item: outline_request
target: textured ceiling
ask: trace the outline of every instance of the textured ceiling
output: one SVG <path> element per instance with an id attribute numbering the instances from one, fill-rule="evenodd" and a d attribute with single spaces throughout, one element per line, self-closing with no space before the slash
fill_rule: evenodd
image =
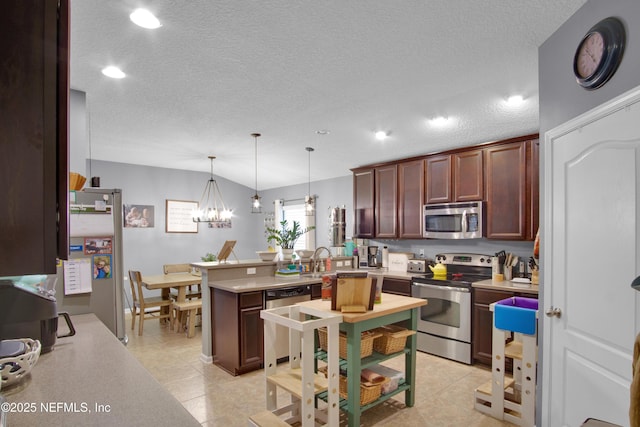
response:
<path id="1" fill-rule="evenodd" d="M 256 1 L 236 0 L 197 1 L 157 0 L 75 0 L 71 2 L 71 88 L 87 92 L 92 159 L 209 172 L 209 155 L 215 155 L 214 174 L 253 188 L 255 184 L 254 141 L 250 133 L 263 133 L 258 142 L 258 190 L 306 182 L 309 178 L 307 145 L 316 148 L 311 155 L 311 181 L 349 175 L 351 167 L 427 153 L 432 151 L 538 132 L 538 46 L 583 4 L 586 0 L 447 0 L 437 1 L 349 0 Z M 136 7 L 147 7 L 162 21 L 162 27 L 152 31 L 135 26 L 127 17 Z M 128 76 L 118 81 L 103 76 L 99 70 L 108 65 L 118 65 Z M 451 117 L 454 123 L 445 129 L 433 129 L 426 120 L 439 115 Z M 523 106 L 509 110 L 502 101 L 515 92 L 525 97 Z M 384 142 L 377 141 L 372 134 L 379 129 L 391 133 Z M 329 130 L 328 135 L 318 135 L 316 130 Z"/>

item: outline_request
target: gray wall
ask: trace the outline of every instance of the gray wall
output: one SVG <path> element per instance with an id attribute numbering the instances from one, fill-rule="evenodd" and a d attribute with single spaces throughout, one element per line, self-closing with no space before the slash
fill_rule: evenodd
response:
<path id="1" fill-rule="evenodd" d="M 640 18 L 640 2 L 634 0 L 596 1 L 590 0 L 539 47 L 539 90 L 540 134 L 541 138 L 549 130 L 611 99 L 640 84 L 638 72 L 640 68 L 640 44 L 635 42 L 640 39 L 640 34 L 635 25 Z M 616 16 L 624 23 L 627 33 L 627 43 L 622 62 L 614 76 L 602 87 L 594 91 L 588 91 L 577 85 L 573 71 L 573 58 L 578 45 L 584 35 L 594 24 L 610 16 Z"/>
<path id="2" fill-rule="evenodd" d="M 545 133 L 557 126 L 596 107 L 601 104 L 639 85 L 640 81 L 640 32 L 636 31 L 640 15 L 640 2 L 633 0 L 600 1 L 590 0 L 569 19 L 539 47 L 539 83 L 540 137 L 543 142 Z M 579 43 L 584 35 L 594 24 L 610 16 L 616 16 L 626 25 L 627 41 L 623 59 L 615 75 L 602 87 L 594 91 L 587 91 L 577 85 L 572 67 L 574 54 Z M 543 339 L 544 331 L 540 322 L 540 329 L 538 333 L 539 351 L 537 406 L 537 425 L 540 425 L 540 410 L 543 397 L 542 392 L 541 375 L 543 367 Z M 541 144 L 541 182 L 540 205 L 541 213 L 545 211 L 548 196 L 544 193 L 545 182 L 544 171 L 544 144 Z M 544 299 L 545 283 L 540 283 L 540 302 Z M 541 253 L 545 251 L 545 242 L 541 240 Z M 544 227 L 544 219 L 541 215 L 541 227 Z"/>
<path id="3" fill-rule="evenodd" d="M 124 272 L 130 269 L 139 270 L 143 274 L 161 274 L 163 263 L 187 263 L 198 261 L 207 252 L 217 253 L 225 240 L 236 240 L 235 253 L 239 259 L 257 259 L 256 250 L 266 250 L 267 243 L 264 233 L 264 213 L 273 211 L 273 200 L 278 199 L 300 199 L 307 193 L 307 184 L 259 192 L 263 203 L 263 214 L 250 214 L 250 199 L 255 190 L 216 176 L 215 178 L 224 197 L 225 204 L 234 209 L 231 229 L 214 229 L 200 223 L 198 233 L 165 233 L 165 199 L 199 201 L 206 183 L 209 178 L 209 173 L 152 167 L 92 160 L 92 176 L 100 176 L 101 188 L 118 188 L 122 190 L 124 204 L 154 205 L 154 228 L 123 228 Z M 352 212 L 352 180 L 350 176 L 312 183 L 312 192 L 318 195 L 317 202 L 318 211 L 316 237 L 317 246 L 329 244 L 328 208 L 345 205 L 347 212 Z M 352 227 L 352 219 L 348 219 L 348 226 Z"/>

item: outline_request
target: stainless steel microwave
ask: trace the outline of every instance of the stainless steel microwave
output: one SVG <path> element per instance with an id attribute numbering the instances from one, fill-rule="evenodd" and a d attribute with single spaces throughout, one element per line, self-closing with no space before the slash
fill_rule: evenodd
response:
<path id="1" fill-rule="evenodd" d="M 471 239 L 483 237 L 483 217 L 484 205 L 482 201 L 469 202 L 430 204 L 424 205 L 423 211 L 424 222 L 423 237 L 427 238 L 446 239 Z"/>

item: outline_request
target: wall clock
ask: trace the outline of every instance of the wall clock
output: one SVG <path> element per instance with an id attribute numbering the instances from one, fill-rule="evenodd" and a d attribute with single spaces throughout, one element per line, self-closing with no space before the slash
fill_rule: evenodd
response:
<path id="1" fill-rule="evenodd" d="M 573 67 L 577 82 L 582 87 L 589 90 L 597 89 L 606 83 L 613 75 L 617 69 L 622 59 L 625 46 L 626 36 L 624 26 L 620 20 L 614 17 L 609 17 L 595 24 L 585 35 L 579 44 L 574 56 Z"/>

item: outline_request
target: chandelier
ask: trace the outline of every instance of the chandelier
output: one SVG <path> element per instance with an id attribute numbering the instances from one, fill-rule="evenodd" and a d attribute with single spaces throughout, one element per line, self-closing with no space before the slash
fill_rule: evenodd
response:
<path id="1" fill-rule="evenodd" d="M 208 223 L 211 228 L 213 223 L 228 223 L 232 216 L 232 211 L 225 206 L 221 193 L 213 175 L 213 160 L 217 157 L 213 156 L 208 156 L 211 163 L 211 175 L 206 185 L 201 199 L 199 204 L 199 208 L 192 213 L 193 221 L 196 222 L 201 222 Z"/>
<path id="2" fill-rule="evenodd" d="M 257 138 L 262 135 L 259 133 L 252 133 L 251 136 L 254 137 L 255 143 L 255 195 L 251 197 L 252 202 L 251 213 L 262 213 L 261 198 L 258 194 L 257 189 L 257 172 L 258 168 L 257 163 Z"/>
<path id="3" fill-rule="evenodd" d="M 315 212 L 315 199 L 310 190 L 310 184 L 311 180 L 310 173 L 310 159 L 311 153 L 315 150 L 311 147 L 306 147 L 305 149 L 308 153 L 308 192 L 305 198 L 305 216 L 313 216 Z"/>

